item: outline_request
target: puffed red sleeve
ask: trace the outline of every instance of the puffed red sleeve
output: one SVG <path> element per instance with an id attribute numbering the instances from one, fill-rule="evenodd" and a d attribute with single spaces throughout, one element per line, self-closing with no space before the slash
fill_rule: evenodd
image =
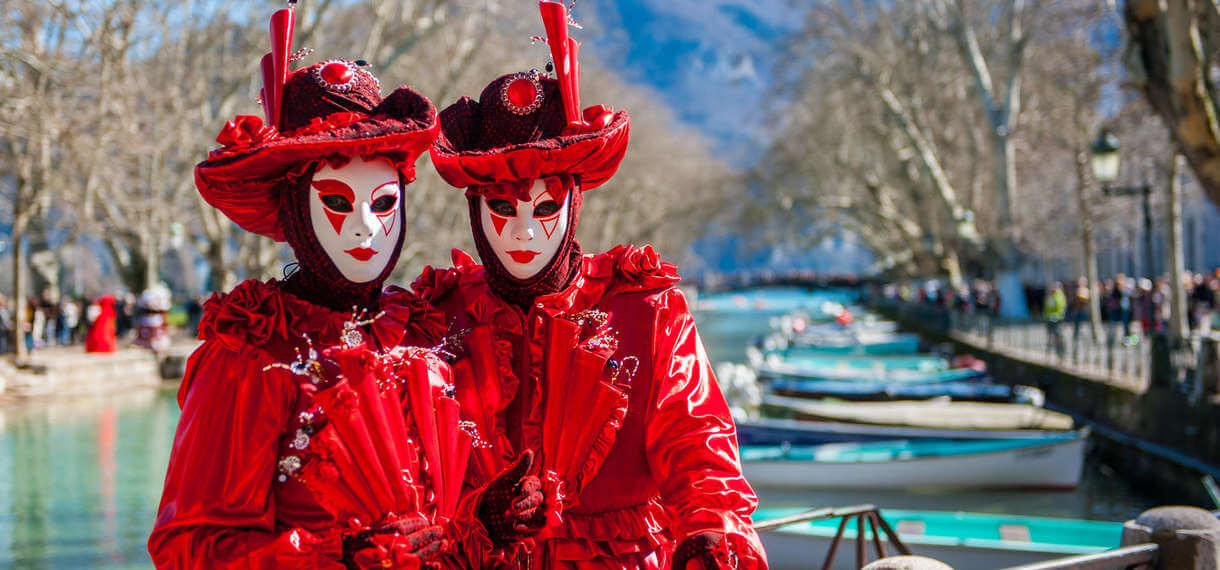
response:
<path id="1" fill-rule="evenodd" d="M 301 528 L 277 529 L 272 485 L 277 457 L 278 436 L 287 424 L 296 386 L 287 380 L 287 372 L 262 370 L 273 360 L 264 350 L 246 347 L 235 352 L 210 340 L 192 355 L 179 399 L 182 408 L 157 519 L 147 546 L 157 568 L 340 568 L 341 542 L 337 537 L 323 537 Z"/>
<path id="2" fill-rule="evenodd" d="M 648 411 L 646 439 L 650 467 L 659 480 L 663 505 L 671 515 L 672 531 L 677 544 L 691 536 L 702 533 L 719 533 L 724 535 L 742 568 L 766 568 L 766 557 L 757 534 L 752 528 L 750 516 L 758 504 L 756 495 L 743 477 L 733 421 L 681 292 L 673 288 L 658 298 L 654 335 L 652 397 Z"/>

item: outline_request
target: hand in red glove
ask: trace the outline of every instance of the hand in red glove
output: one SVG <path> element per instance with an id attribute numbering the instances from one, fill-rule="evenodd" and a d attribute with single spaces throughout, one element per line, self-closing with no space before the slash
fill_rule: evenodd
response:
<path id="1" fill-rule="evenodd" d="M 556 492 L 553 488 L 545 488 L 538 476 L 526 475 L 533 463 L 533 450 L 525 450 L 516 462 L 489 483 L 478 504 L 478 516 L 494 543 L 501 545 L 536 534 L 546 527 L 548 518 L 554 518 L 552 511 L 557 509 Z"/>
<path id="2" fill-rule="evenodd" d="M 705 570 L 734 569 L 738 567 L 736 557 L 722 533 L 708 532 L 690 536 L 677 546 L 674 555 L 673 570 Z"/>
<path id="3" fill-rule="evenodd" d="M 404 517 L 384 525 L 348 536 L 343 540 L 344 562 L 349 569 L 366 569 L 392 567 L 413 570 L 430 567 L 429 560 L 437 555 L 444 546 L 444 528 L 432 524 L 422 515 Z"/>

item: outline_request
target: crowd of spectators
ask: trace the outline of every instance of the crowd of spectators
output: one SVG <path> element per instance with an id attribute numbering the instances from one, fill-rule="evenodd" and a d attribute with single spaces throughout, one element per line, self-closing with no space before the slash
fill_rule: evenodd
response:
<path id="1" fill-rule="evenodd" d="M 1096 291 L 1100 319 L 1105 325 L 1107 338 L 1094 341 L 1121 342 L 1130 345 L 1138 344 L 1146 334 L 1165 331 L 1170 321 L 1171 284 L 1168 278 L 1134 278 L 1120 273 L 1090 289 L 1088 280 L 1082 276 L 1079 280 L 1024 285 L 1025 300 L 1032 316 L 1042 319 L 1047 325 L 1051 350 L 1062 351 L 1062 326 L 1070 325 L 1072 334 L 1079 340 L 1081 334 L 1090 334 L 1091 297 Z M 999 314 L 1002 300 L 998 290 L 989 281 L 978 279 L 955 288 L 936 280 L 915 284 L 892 285 L 887 287 L 885 295 L 892 298 L 950 309 L 955 313 L 994 316 Z M 1182 279 L 1188 325 L 1191 331 L 1202 334 L 1216 328 L 1214 321 L 1220 316 L 1220 267 L 1210 274 L 1184 272 Z"/>
<path id="2" fill-rule="evenodd" d="M 1101 321 L 1109 324 L 1112 329 L 1121 333 L 1118 338 L 1129 344 L 1135 344 L 1146 334 L 1165 331 L 1171 318 L 1171 285 L 1167 276 L 1154 280 L 1146 277 L 1134 278 L 1119 274 L 1100 283 L 1098 303 Z M 1057 307 L 1053 292 L 1057 289 L 1063 291 L 1066 303 L 1058 320 L 1073 323 L 1074 334 L 1080 335 L 1090 317 L 1090 296 L 1092 292 L 1085 277 L 1073 282 L 1056 282 L 1040 287 L 1026 287 L 1027 299 L 1031 308 L 1041 308 L 1041 316 L 1048 321 L 1056 319 L 1056 315 L 1051 311 Z M 1182 277 L 1183 292 L 1186 303 L 1187 324 L 1190 330 L 1201 333 L 1215 329 L 1213 320 L 1217 312 L 1218 291 L 1220 287 L 1220 268 L 1211 274 L 1184 273 Z"/>
<path id="3" fill-rule="evenodd" d="M 97 300 L 68 295 L 56 295 L 53 289 L 45 289 L 40 296 L 28 298 L 23 316 L 14 314 L 14 303 L 5 294 L 0 294 L 0 354 L 13 353 L 14 327 L 20 327 L 27 350 L 32 351 L 46 347 L 79 345 L 83 343 L 89 328 L 98 317 L 100 310 Z M 115 331 L 117 339 L 121 342 L 133 339 L 142 312 L 135 295 L 129 293 L 115 296 Z M 202 313 L 202 299 L 193 296 L 184 303 L 187 319 L 187 333 L 194 333 Z"/>

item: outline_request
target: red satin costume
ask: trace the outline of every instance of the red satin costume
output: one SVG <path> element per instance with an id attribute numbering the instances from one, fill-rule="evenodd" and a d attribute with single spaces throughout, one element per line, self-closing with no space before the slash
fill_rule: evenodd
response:
<path id="1" fill-rule="evenodd" d="M 548 414 L 544 385 L 549 368 L 569 355 L 547 350 L 551 329 L 578 320 L 592 309 L 607 314 L 605 325 L 587 324 L 580 329 L 582 343 L 599 334 L 612 334 L 619 341 L 610 359 L 624 367 L 633 359 L 639 367 L 619 379 L 627 396 L 618 405 L 593 415 L 580 398 L 564 402 L 566 417 L 586 418 L 590 426 L 602 426 L 589 456 L 577 459 L 585 487 L 564 511 L 562 525 L 539 539 L 540 547 L 513 564 L 533 568 L 669 568 L 674 546 L 691 536 L 707 532 L 722 533 L 740 568 L 766 568 L 765 555 L 749 518 L 758 501 L 742 475 L 734 424 L 713 374 L 683 294 L 674 285 L 680 280 L 672 265 L 661 262 L 651 248 L 618 247 L 601 255 L 586 255 L 575 279 L 560 291 L 538 297 L 526 313 L 494 294 L 488 286 L 485 269 L 465 254 L 455 250 L 452 270 L 425 270 L 414 289 L 444 311 L 453 329 L 465 331 L 469 353 L 454 363 L 458 397 L 464 408 L 490 407 L 495 417 L 487 435 L 505 461 L 526 448 L 540 448 L 547 437 L 577 426 L 557 422 Z M 501 381 L 499 387 L 479 386 L 478 365 L 463 361 L 487 358 L 488 344 L 479 342 L 480 335 L 489 333 Z M 480 484 L 478 470 L 472 468 L 473 485 Z M 574 380 L 598 381 L 594 374 Z"/>
<path id="2" fill-rule="evenodd" d="M 306 334 L 318 345 L 335 345 L 351 312 L 338 312 L 303 300 L 281 290 L 276 282 L 245 281 L 228 294 L 215 296 L 207 302 L 199 333 L 205 343 L 192 355 L 178 397 L 182 409 L 156 525 L 148 544 L 155 564 L 162 568 L 342 568 L 340 527 L 305 486 L 294 478 L 279 479 L 278 460 L 295 452 L 291 446 L 303 417 L 314 405 L 311 397 L 297 388 L 301 379 L 283 368 L 266 368 L 276 363 L 293 362 Z M 434 331 L 438 324 L 429 310 L 404 291 L 392 288 L 382 295 L 381 308 L 386 314 L 362 330 L 366 342 L 384 348 L 432 342 L 425 331 Z"/>

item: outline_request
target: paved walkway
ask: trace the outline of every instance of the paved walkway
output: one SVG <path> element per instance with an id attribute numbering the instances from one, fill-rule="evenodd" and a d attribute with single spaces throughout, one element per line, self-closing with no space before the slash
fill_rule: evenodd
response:
<path id="1" fill-rule="evenodd" d="M 143 386 L 159 386 L 166 371 L 180 370 L 183 360 L 200 344 L 197 340 L 181 338 L 176 340 L 164 355 L 158 355 L 146 349 L 128 345 L 113 353 L 100 354 L 86 353 L 81 345 L 49 347 L 35 350 L 26 363 L 18 367 L 10 356 L 0 360 L 0 397 L 59 396 L 89 395 Z"/>
<path id="2" fill-rule="evenodd" d="M 1074 323 L 1060 323 L 1059 328 L 1060 342 L 1052 342 L 1050 331 L 1045 322 L 1013 321 L 982 315 L 956 313 L 941 308 L 910 304 L 889 304 L 889 308 L 897 312 L 902 320 L 939 331 L 962 344 L 1033 364 L 1052 367 L 1079 377 L 1110 384 L 1141 394 L 1149 385 L 1151 358 L 1150 341 L 1137 337 L 1123 337 L 1120 327 L 1108 323 L 1100 338 L 1093 338 L 1089 324 L 1083 321 L 1077 329 Z M 1193 354 L 1179 356 L 1185 359 L 1193 358 Z"/>

